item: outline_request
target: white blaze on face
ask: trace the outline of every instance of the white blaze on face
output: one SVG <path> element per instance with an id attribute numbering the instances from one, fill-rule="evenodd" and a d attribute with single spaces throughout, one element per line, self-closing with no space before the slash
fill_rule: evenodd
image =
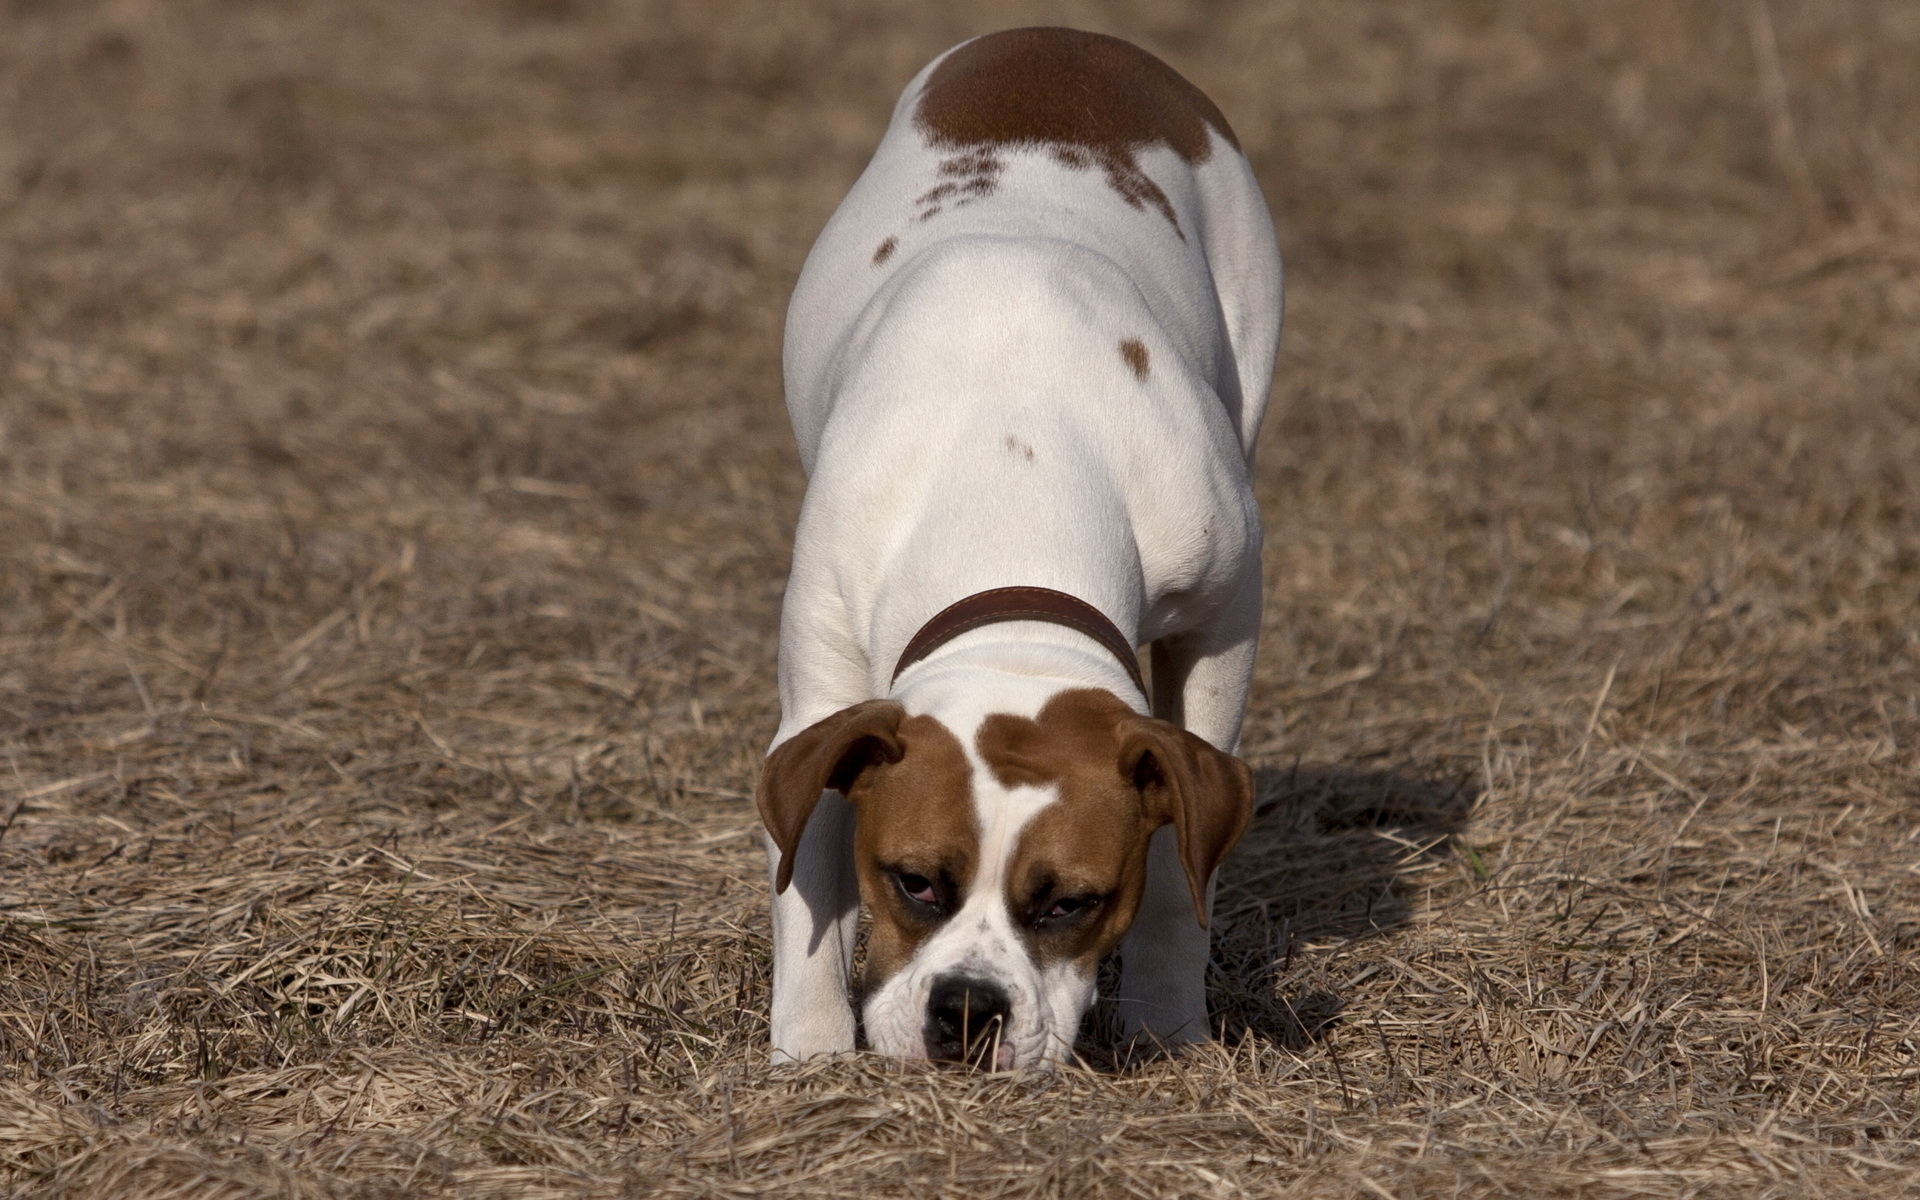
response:
<path id="1" fill-rule="evenodd" d="M 1021 928 L 1007 908 L 1006 875 L 1022 829 L 1037 813 L 1058 799 L 1057 787 L 1001 788 L 985 770 L 975 769 L 974 806 L 982 836 L 977 869 L 966 896 L 944 926 L 925 941 L 910 961 L 869 999 L 866 1009 L 867 1034 L 875 1049 L 894 1056 L 923 1057 L 928 1000 L 934 980 L 955 974 L 999 985 L 1012 1006 L 996 1065 L 1006 1067 L 1065 1057 L 1078 1027 L 1079 1009 L 1071 1011 L 1072 1028 L 1059 1029 L 1063 1003 L 1072 1008 L 1074 994 L 1034 961 Z"/>
<path id="2" fill-rule="evenodd" d="M 1008 997 L 1010 1011 L 994 1065 L 1002 1069 L 1065 1060 L 1071 1052 L 1082 1016 L 1094 997 L 1094 978 L 1068 962 L 1036 963 L 1019 920 L 1008 909 L 1007 872 L 1019 846 L 1021 832 L 1036 815 L 1060 799 L 1056 785 L 1004 787 L 980 758 L 974 741 L 986 711 L 954 712 L 957 705 L 941 704 L 932 712 L 958 735 L 972 767 L 972 799 L 980 840 L 975 874 L 961 903 L 944 925 L 921 945 L 910 960 L 867 999 L 864 1014 L 868 1040 L 875 1051 L 894 1056 L 924 1059 L 927 1010 L 934 981 L 955 974 L 997 985 Z M 1058 685 L 1036 692 L 1027 715 L 1037 712 Z M 1009 711 L 1003 694 L 993 711 Z M 951 692 L 935 699 L 956 699 Z"/>

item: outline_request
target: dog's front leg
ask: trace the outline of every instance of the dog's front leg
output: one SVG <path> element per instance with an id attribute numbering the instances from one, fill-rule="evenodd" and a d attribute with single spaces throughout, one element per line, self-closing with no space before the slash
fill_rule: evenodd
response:
<path id="1" fill-rule="evenodd" d="M 1209 933 L 1196 919 L 1190 887 L 1180 860 L 1175 831 L 1170 825 L 1155 832 L 1149 850 L 1146 885 L 1139 910 L 1123 944 L 1118 1010 L 1123 1036 L 1172 1043 L 1205 1041 L 1210 1035 L 1204 980 L 1210 949 Z M 1211 913 L 1213 889 L 1209 884 L 1206 904 Z"/>
<path id="2" fill-rule="evenodd" d="M 1118 1012 L 1126 1036 L 1147 1036 L 1168 1043 L 1203 1041 L 1210 1036 L 1205 984 L 1215 880 L 1207 882 L 1208 927 L 1196 920 L 1191 889 L 1179 856 L 1175 829 L 1166 826 L 1154 835 L 1149 851 L 1147 875 L 1141 906 L 1124 942 Z M 1261 578 L 1256 554 L 1231 603 L 1205 627 L 1155 642 L 1152 655 L 1154 715 L 1181 725 L 1215 747 L 1231 753 L 1236 750 L 1255 656 L 1261 613 Z"/>
<path id="3" fill-rule="evenodd" d="M 855 812 L 840 792 L 823 792 L 797 847 L 790 886 L 772 897 L 773 976 L 770 1032 L 773 1062 L 797 1061 L 822 1054 L 851 1051 L 855 1044 L 855 1020 L 848 992 L 860 901 L 852 854 Z M 779 853 L 768 839 L 770 874 L 778 865 Z"/>

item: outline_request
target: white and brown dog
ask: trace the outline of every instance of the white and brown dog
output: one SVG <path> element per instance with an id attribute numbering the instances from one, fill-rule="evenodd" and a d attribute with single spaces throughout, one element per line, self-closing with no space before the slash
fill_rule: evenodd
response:
<path id="1" fill-rule="evenodd" d="M 872 912 L 863 1015 L 869 1044 L 887 1055 L 968 1060 L 1005 1068 L 1057 1061 L 1069 1054 L 1103 955 L 1121 948 L 1120 1017 L 1128 1031 L 1177 1042 L 1209 1036 L 1204 981 L 1213 872 L 1251 817 L 1251 776 L 1235 750 L 1261 619 L 1260 521 L 1248 478 L 1280 335 L 1281 271 L 1271 221 L 1255 179 L 1219 109 L 1162 61 L 1119 39 L 1061 29 L 1021 29 L 980 37 L 948 51 L 908 84 L 874 158 L 813 247 L 790 304 L 784 358 L 788 405 L 809 479 L 784 606 L 778 665 L 783 716 L 757 791 L 774 881 L 772 1043 L 778 1061 L 855 1047 L 849 985 L 860 901 Z M 1151 696 L 1134 648 L 1151 643 Z"/>

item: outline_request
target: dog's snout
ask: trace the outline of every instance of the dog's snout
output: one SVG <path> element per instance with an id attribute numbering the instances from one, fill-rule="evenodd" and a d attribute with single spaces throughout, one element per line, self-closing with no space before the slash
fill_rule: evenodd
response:
<path id="1" fill-rule="evenodd" d="M 1003 1065 L 1000 1060 L 1011 1056 L 1001 1050 L 1012 1005 L 1005 990 L 998 984 L 975 977 L 949 974 L 935 979 L 930 990 L 924 1036 L 929 1059 L 959 1061 L 989 1067 Z"/>

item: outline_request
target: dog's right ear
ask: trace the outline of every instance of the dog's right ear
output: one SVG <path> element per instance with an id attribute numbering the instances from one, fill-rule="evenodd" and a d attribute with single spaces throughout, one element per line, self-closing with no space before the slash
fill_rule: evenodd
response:
<path id="1" fill-rule="evenodd" d="M 898 762 L 904 752 L 898 731 L 905 714 L 902 704 L 891 700 L 869 700 L 833 713 L 785 741 L 768 756 L 759 780 L 755 799 L 762 821 L 780 854 L 775 883 L 775 893 L 784 892 L 792 878 L 794 855 L 805 827 L 823 790 L 831 788 L 845 795 L 863 769 L 876 762 Z"/>

